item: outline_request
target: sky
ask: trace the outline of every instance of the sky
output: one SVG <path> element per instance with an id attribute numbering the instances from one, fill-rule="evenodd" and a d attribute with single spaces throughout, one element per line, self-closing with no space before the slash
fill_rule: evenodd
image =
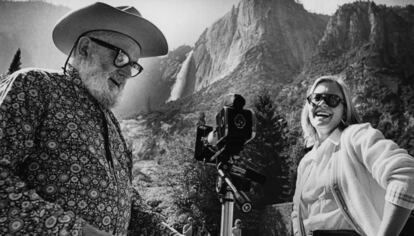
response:
<path id="1" fill-rule="evenodd" d="M 192 47 L 204 30 L 231 10 L 233 5 L 237 6 L 240 0 L 99 0 L 111 5 L 116 6 L 130 5 L 139 10 L 143 17 L 155 24 L 164 34 L 167 40 L 171 50 L 185 44 Z M 340 5 L 355 1 L 353 0 L 295 0 L 303 4 L 304 8 L 310 12 L 332 15 Z M 63 5 L 72 9 L 76 9 L 91 4 L 95 0 L 44 0 L 57 5 Z M 414 5 L 414 0 L 374 0 L 377 4 L 394 5 L 405 5 L 410 4 Z"/>

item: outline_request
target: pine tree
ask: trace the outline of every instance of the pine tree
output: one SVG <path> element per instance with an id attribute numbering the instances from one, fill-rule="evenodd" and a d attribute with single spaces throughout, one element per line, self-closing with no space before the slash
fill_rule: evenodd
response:
<path id="1" fill-rule="evenodd" d="M 277 108 L 274 104 L 268 91 L 264 90 L 258 95 L 254 103 L 255 110 L 257 121 L 256 136 L 252 142 L 246 146 L 242 154 L 245 157 L 252 162 L 257 163 L 257 167 L 261 173 L 265 174 L 267 178 L 266 183 L 259 189 L 262 189 L 259 194 L 259 202 L 264 205 L 283 202 L 290 198 L 289 196 L 285 196 L 286 190 L 285 191 L 286 186 L 290 186 L 289 183 L 287 162 L 288 141 L 287 136 L 287 123 L 283 116 L 277 113 Z"/>
<path id="2" fill-rule="evenodd" d="M 16 52 L 14 56 L 12 61 L 8 70 L 8 74 L 11 74 L 16 71 L 20 69 L 21 69 L 21 54 L 20 47 Z"/>

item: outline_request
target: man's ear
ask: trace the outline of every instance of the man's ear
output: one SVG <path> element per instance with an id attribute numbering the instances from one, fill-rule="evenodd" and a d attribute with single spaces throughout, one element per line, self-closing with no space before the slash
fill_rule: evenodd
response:
<path id="1" fill-rule="evenodd" d="M 88 37 L 84 36 L 82 36 L 78 41 L 78 43 L 76 49 L 76 54 L 80 56 L 81 58 L 85 58 L 85 59 L 90 55 L 92 48 L 92 42 Z"/>

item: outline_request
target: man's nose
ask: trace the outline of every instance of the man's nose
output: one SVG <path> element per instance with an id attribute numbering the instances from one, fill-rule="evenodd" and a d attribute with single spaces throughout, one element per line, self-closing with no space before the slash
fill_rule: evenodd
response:
<path id="1" fill-rule="evenodd" d="M 127 79 L 131 77 L 131 67 L 129 64 L 121 68 L 117 68 L 119 69 L 117 70 L 119 75 L 123 77 L 125 79 Z"/>

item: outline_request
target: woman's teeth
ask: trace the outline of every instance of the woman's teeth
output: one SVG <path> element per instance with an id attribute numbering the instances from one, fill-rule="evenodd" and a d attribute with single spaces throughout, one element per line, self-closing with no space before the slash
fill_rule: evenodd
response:
<path id="1" fill-rule="evenodd" d="M 316 112 L 315 115 L 316 116 L 326 117 L 330 117 L 332 115 L 326 112 L 324 112 L 318 111 L 320 112 Z"/>

